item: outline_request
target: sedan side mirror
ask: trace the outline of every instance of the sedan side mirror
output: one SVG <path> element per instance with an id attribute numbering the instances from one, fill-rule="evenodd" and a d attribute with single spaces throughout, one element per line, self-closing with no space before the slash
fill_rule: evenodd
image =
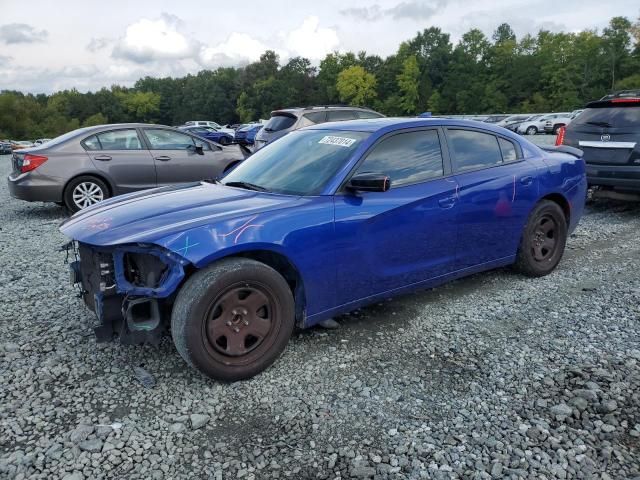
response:
<path id="1" fill-rule="evenodd" d="M 390 189 L 391 182 L 389 177 L 387 175 L 379 173 L 361 173 L 353 176 L 347 184 L 347 188 L 356 191 L 385 192 Z"/>
<path id="2" fill-rule="evenodd" d="M 202 144 L 197 144 L 192 148 L 194 148 L 194 152 L 197 154 L 202 155 L 204 154 L 204 145 Z"/>

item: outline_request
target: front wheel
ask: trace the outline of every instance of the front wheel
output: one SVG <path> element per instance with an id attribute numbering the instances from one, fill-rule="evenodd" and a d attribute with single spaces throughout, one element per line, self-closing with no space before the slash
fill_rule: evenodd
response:
<path id="1" fill-rule="evenodd" d="M 281 275 L 269 266 L 253 260 L 241 258 L 234 258 L 221 261 L 194 274 L 183 286 L 177 296 L 172 312 L 171 327 L 173 340 L 179 353 L 186 362 L 207 376 L 224 381 L 234 381 L 252 377 L 269 367 L 283 351 L 293 331 L 295 322 L 295 312 L 293 296 L 289 286 Z"/>
<path id="2" fill-rule="evenodd" d="M 516 269 L 527 276 L 537 277 L 547 275 L 555 269 L 563 256 L 568 232 L 567 222 L 564 212 L 557 203 L 547 200 L 542 200 L 534 209 L 529 216 L 529 220 L 523 232 L 515 264 Z"/>
<path id="3" fill-rule="evenodd" d="M 537 133 L 538 132 L 536 127 L 535 126 L 531 126 L 527 128 L 526 133 L 528 135 L 536 135 Z"/>

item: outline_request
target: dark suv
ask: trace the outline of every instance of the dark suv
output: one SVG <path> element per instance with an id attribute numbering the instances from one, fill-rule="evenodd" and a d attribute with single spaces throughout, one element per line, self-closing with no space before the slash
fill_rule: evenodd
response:
<path id="1" fill-rule="evenodd" d="M 256 150 L 294 130 L 313 125 L 328 122 L 362 119 L 380 118 L 385 116 L 367 108 L 348 106 L 313 106 L 311 107 L 302 107 L 277 110 L 272 112 L 270 119 L 255 137 L 254 146 Z"/>
<path id="2" fill-rule="evenodd" d="M 589 103 L 584 111 L 559 132 L 556 143 L 568 145 L 583 150 L 587 169 L 587 178 L 590 186 L 599 187 L 603 192 L 611 192 L 640 194 L 640 91 L 631 94 L 627 92 L 609 95 L 600 100 Z"/>

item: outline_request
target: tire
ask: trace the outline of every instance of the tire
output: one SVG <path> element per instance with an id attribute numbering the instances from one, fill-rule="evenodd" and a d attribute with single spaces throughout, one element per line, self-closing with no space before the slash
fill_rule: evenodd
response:
<path id="1" fill-rule="evenodd" d="M 555 136 L 556 135 L 558 134 L 558 130 L 563 126 L 565 125 L 563 124 L 556 124 L 558 125 L 554 125 L 553 128 L 552 132 Z"/>
<path id="2" fill-rule="evenodd" d="M 172 338 L 181 357 L 191 366 L 210 378 L 229 382 L 250 378 L 268 368 L 284 350 L 293 332 L 295 321 L 295 309 L 293 296 L 289 286 L 281 275 L 269 266 L 253 260 L 241 258 L 229 258 L 216 263 L 196 273 L 188 279 L 179 292 L 173 307 L 171 323 Z"/>
<path id="3" fill-rule="evenodd" d="M 567 221 L 564 212 L 557 203 L 547 200 L 543 200 L 536 205 L 531 213 L 523 232 L 515 263 L 515 269 L 527 276 L 538 277 L 549 274 L 556 268 L 563 255 L 568 233 Z"/>
<path id="4" fill-rule="evenodd" d="M 225 146 L 230 144 L 230 141 L 228 137 L 224 136 L 222 137 L 221 137 L 219 142 L 220 144 Z"/>
<path id="5" fill-rule="evenodd" d="M 63 199 L 65 207 L 73 213 L 110 197 L 109 189 L 104 181 L 94 176 L 80 176 L 70 181 L 65 189 Z M 81 196 L 84 191 L 87 195 L 84 198 Z"/>
<path id="6" fill-rule="evenodd" d="M 535 135 L 538 133 L 538 129 L 534 126 L 531 126 L 526 129 L 526 134 L 529 135 Z"/>

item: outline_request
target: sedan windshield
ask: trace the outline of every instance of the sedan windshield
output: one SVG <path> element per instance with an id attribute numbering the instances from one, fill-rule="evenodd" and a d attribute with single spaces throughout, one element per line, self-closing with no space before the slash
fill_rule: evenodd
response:
<path id="1" fill-rule="evenodd" d="M 291 133 L 259 150 L 233 170 L 221 182 L 230 186 L 294 195 L 318 195 L 327 183 L 341 168 L 360 144 L 371 133 L 334 130 L 304 130 Z"/>

